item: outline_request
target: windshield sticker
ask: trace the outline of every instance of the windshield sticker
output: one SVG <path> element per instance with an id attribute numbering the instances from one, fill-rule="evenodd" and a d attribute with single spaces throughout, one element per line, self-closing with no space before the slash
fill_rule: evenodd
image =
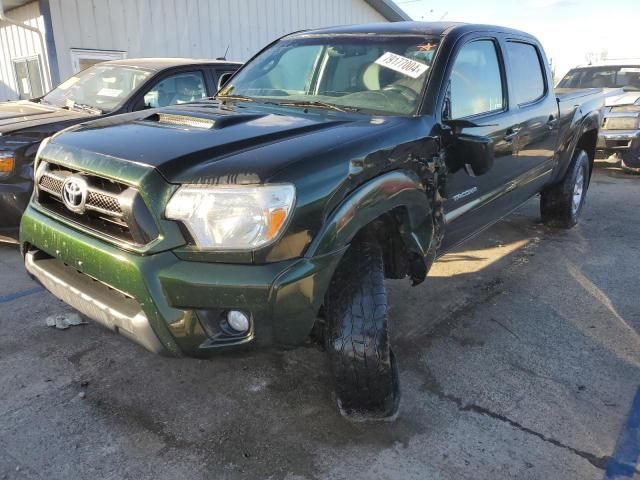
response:
<path id="1" fill-rule="evenodd" d="M 375 63 L 382 66 L 398 72 L 415 79 L 419 77 L 428 70 L 428 66 L 421 63 L 399 55 L 389 52 L 387 52 L 376 60 Z"/>
<path id="2" fill-rule="evenodd" d="M 640 68 L 634 67 L 624 67 L 620 69 L 621 74 L 622 73 L 640 73 Z"/>
<path id="3" fill-rule="evenodd" d="M 75 106 L 75 101 L 71 99 L 67 99 L 66 102 L 66 107 L 70 109 L 73 109 Z"/>
<path id="4" fill-rule="evenodd" d="M 98 91 L 97 95 L 99 96 L 112 97 L 119 97 L 123 92 L 123 90 L 119 89 L 114 89 L 105 87 Z"/>
<path id="5" fill-rule="evenodd" d="M 80 78 L 75 76 L 72 76 L 64 82 L 59 85 L 58 89 L 62 90 L 66 90 L 72 86 L 80 80 Z"/>

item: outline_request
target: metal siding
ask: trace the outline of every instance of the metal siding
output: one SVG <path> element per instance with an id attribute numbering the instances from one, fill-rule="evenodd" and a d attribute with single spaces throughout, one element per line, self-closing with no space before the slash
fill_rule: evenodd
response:
<path id="1" fill-rule="evenodd" d="M 50 0 L 54 32 L 61 78 L 66 78 L 72 74 L 70 48 L 117 50 L 126 51 L 129 58 L 170 56 L 215 58 L 223 55 L 229 45 L 228 59 L 244 61 L 269 42 L 289 32 L 309 28 L 343 24 L 387 21 L 364 0 Z"/>
<path id="2" fill-rule="evenodd" d="M 43 52 L 37 34 L 22 28 L 0 21 L 0 101 L 15 100 L 18 96 L 14 70 L 12 61 L 19 58 L 40 55 L 40 68 L 45 91 L 50 88 L 49 82 L 46 76 L 46 70 L 43 64 L 46 60 L 46 52 Z M 35 1 L 21 7 L 6 12 L 6 16 L 15 21 L 37 28 L 44 33 L 44 22 L 40 12 L 38 2 Z"/>

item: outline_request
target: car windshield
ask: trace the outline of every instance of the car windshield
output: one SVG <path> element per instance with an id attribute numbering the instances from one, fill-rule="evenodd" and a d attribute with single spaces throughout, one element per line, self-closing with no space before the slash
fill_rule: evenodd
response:
<path id="1" fill-rule="evenodd" d="M 134 68 L 114 65 L 95 65 L 71 77 L 40 99 L 42 103 L 79 110 L 91 110 L 97 113 L 106 113 L 116 108 L 151 75 L 151 72 Z"/>
<path id="2" fill-rule="evenodd" d="M 640 91 L 640 65 L 636 66 L 598 67 L 571 69 L 558 84 L 558 87 L 565 88 L 624 88 L 627 90 L 635 90 Z"/>
<path id="3" fill-rule="evenodd" d="M 219 93 L 219 97 L 247 97 L 252 100 L 308 108 L 327 108 L 335 110 L 367 111 L 373 113 L 396 115 L 410 115 L 416 113 L 432 60 L 437 48 L 437 39 L 411 35 L 300 35 L 276 43 L 247 64 Z"/>

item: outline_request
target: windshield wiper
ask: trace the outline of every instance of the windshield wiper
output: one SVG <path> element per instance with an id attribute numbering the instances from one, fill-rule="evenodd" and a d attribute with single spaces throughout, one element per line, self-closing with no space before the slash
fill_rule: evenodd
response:
<path id="1" fill-rule="evenodd" d="M 255 102 L 255 99 L 253 98 L 242 95 L 221 95 L 223 96 L 211 97 L 214 98 L 220 99 L 224 101 L 225 99 L 232 100 L 239 100 L 244 101 Z"/>
<path id="2" fill-rule="evenodd" d="M 91 113 L 94 113 L 99 115 L 103 113 L 104 112 L 100 109 L 91 105 L 74 102 L 73 107 L 74 108 Z"/>
<path id="3" fill-rule="evenodd" d="M 296 106 L 304 108 L 324 108 L 342 112 L 345 113 L 349 111 L 356 112 L 360 110 L 359 108 L 355 107 L 345 106 L 341 106 L 334 104 L 326 102 L 320 101 L 292 101 L 282 102 L 272 101 L 270 102 L 264 102 L 267 103 L 284 106 Z"/>

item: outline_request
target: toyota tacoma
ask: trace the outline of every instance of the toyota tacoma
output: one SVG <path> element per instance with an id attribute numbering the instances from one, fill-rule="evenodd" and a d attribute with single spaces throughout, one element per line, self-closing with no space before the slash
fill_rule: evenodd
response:
<path id="1" fill-rule="evenodd" d="M 311 338 L 326 347 L 335 385 L 335 397 L 342 414 L 372 419 L 393 417 L 398 407 L 399 393 L 397 367 L 389 337 L 385 278 L 423 282 L 434 259 L 539 193 L 542 221 L 560 229 L 575 226 L 583 206 L 591 175 L 603 97 L 599 90 L 576 90 L 557 96 L 541 44 L 529 34 L 496 26 L 408 22 L 327 28 L 290 34 L 267 46 L 232 77 L 215 99 L 122 115 L 75 126 L 53 137 L 40 148 L 35 165 L 35 191 L 21 224 L 21 244 L 27 270 L 50 291 L 82 313 L 154 352 L 173 355 L 208 356 L 227 350 L 301 345 Z"/>

